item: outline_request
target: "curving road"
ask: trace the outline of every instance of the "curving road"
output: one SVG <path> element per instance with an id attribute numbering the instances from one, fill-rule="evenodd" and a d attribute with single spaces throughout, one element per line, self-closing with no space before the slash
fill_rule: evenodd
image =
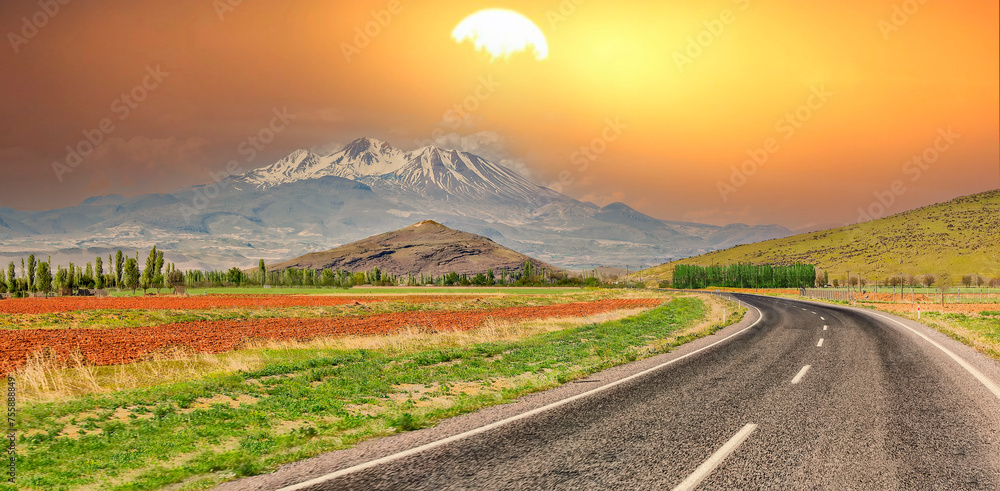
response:
<path id="1" fill-rule="evenodd" d="M 850 308 L 740 294 L 739 299 L 755 307 L 742 323 L 667 355 L 592 376 L 589 380 L 527 398 L 522 402 L 450 420 L 439 427 L 371 442 L 354 449 L 287 466 L 274 474 L 228 483 L 222 489 L 609 489 L 1000 489 L 1000 365 L 947 338 L 915 323 Z"/>

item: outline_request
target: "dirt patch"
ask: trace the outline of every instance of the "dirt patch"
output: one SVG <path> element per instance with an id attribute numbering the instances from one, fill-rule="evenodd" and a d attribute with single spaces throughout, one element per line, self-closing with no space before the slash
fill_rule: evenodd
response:
<path id="1" fill-rule="evenodd" d="M 100 428 L 92 429 L 85 429 L 77 425 L 70 424 L 63 428 L 56 438 L 65 437 L 75 440 L 77 440 L 83 436 L 88 435 L 99 435 L 104 431 Z"/>
<path id="2" fill-rule="evenodd" d="M 246 405 L 251 405 L 259 401 L 259 398 L 244 394 L 240 394 L 235 398 L 222 394 L 218 394 L 208 398 L 199 398 L 194 401 L 190 407 L 179 410 L 179 413 L 186 414 L 199 409 L 209 409 L 215 404 L 224 404 L 234 409 Z"/>
<path id="3" fill-rule="evenodd" d="M 348 412 L 349 414 L 357 416 L 366 416 L 370 417 L 378 415 L 385 412 L 386 408 L 382 406 L 371 404 L 349 404 L 344 406 L 344 410 Z"/>

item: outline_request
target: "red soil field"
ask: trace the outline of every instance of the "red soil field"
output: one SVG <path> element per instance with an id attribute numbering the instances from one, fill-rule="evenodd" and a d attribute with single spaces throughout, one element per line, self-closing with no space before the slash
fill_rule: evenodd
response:
<path id="1" fill-rule="evenodd" d="M 0 313 L 13 314 L 38 314 L 101 309 L 136 310 L 187 310 L 240 308 L 255 309 L 306 306 L 329 306 L 351 304 L 355 302 L 364 303 L 398 301 L 410 303 L 453 302 L 482 298 L 478 296 L 440 295 L 351 296 L 295 295 L 205 295 L 186 297 L 181 296 L 117 297 L 67 297 L 10 299 L 0 301 Z"/>
<path id="2" fill-rule="evenodd" d="M 22 365 L 30 353 L 52 348 L 60 361 L 66 361 L 75 349 L 90 363 L 98 365 L 128 364 L 141 360 L 143 355 L 167 347 L 185 346 L 199 353 L 219 353 L 233 350 L 246 339 L 303 340 L 318 337 L 389 334 L 407 326 L 423 326 L 436 331 L 462 331 L 477 328 L 488 318 L 518 321 L 543 318 L 586 316 L 620 309 L 654 307 L 661 303 L 662 299 L 610 299 L 605 300 L 544 306 L 517 307 L 450 312 L 445 311 L 388 313 L 363 316 L 313 319 L 283 318 L 230 321 L 188 322 L 140 328 L 94 329 L 37 329 L 0 331 L 0 374 L 10 373 Z"/>

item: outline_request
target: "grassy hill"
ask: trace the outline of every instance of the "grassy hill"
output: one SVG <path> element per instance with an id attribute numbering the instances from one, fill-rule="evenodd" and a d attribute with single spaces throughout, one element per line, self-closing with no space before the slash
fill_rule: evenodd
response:
<path id="1" fill-rule="evenodd" d="M 672 279 L 674 264 L 706 265 L 738 263 L 773 264 L 810 263 L 829 273 L 830 279 L 846 277 L 847 272 L 860 273 L 870 279 L 887 277 L 894 273 L 948 275 L 942 279 L 951 284 L 958 284 L 964 275 L 974 273 L 993 278 L 1000 276 L 1000 191 L 989 191 L 905 212 L 885 218 L 848 226 L 734 247 L 653 267 L 642 272 L 642 278 Z"/>

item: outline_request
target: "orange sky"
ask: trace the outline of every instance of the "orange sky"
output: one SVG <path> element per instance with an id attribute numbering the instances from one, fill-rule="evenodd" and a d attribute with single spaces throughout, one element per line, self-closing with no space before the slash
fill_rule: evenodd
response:
<path id="1" fill-rule="evenodd" d="M 0 32 L 8 33 L 0 52 L 0 162 L 5 174 L 0 206 L 37 209 L 73 205 L 94 194 L 160 192 L 209 179 L 232 159 L 243 159 L 238 145 L 270 122 L 274 108 L 286 108 L 296 119 L 243 168 L 265 166 L 296 148 L 335 146 L 361 136 L 380 137 L 405 150 L 441 135 L 465 136 L 466 145 L 488 146 L 488 157 L 505 158 L 537 182 L 601 204 L 619 200 L 655 217 L 718 223 L 780 223 L 792 228 L 851 223 L 898 179 L 906 184 L 886 212 L 895 212 L 998 186 L 998 92 L 998 5 L 994 2 L 845 0 L 838 2 L 698 0 L 634 2 L 574 1 L 401 1 L 385 26 L 378 26 L 372 12 L 386 10 L 390 0 L 343 2 L 295 0 L 137 2 L 98 0 L 65 4 L 32 36 L 23 36 L 24 17 L 38 14 L 37 2 L 0 5 Z M 514 9 L 533 19 L 549 38 L 550 58 L 540 62 L 525 54 L 500 63 L 450 39 L 450 31 L 465 16 L 489 6 Z M 116 121 L 103 144 L 59 183 L 51 166 L 106 116 Z M 150 66 L 168 74 L 122 121 L 112 108 L 118 97 L 142 82 Z M 766 162 L 745 179 L 733 178 L 733 169 L 773 138 Z M 914 180 L 912 157 L 936 145 L 945 150 Z M 461 126 L 445 113 L 465 101 L 474 108 Z M 581 145 L 605 150 L 591 161 L 578 152 Z M 959 136 L 945 146 L 937 136 L 949 128 Z M 347 59 L 344 45 L 368 40 Z M 482 80 L 492 80 L 493 88 L 474 98 Z M 358 40 L 356 30 L 367 28 L 377 36 Z M 620 121 L 620 134 L 605 130 L 608 121 Z M 688 51 L 690 39 L 703 41 L 700 51 Z"/>

